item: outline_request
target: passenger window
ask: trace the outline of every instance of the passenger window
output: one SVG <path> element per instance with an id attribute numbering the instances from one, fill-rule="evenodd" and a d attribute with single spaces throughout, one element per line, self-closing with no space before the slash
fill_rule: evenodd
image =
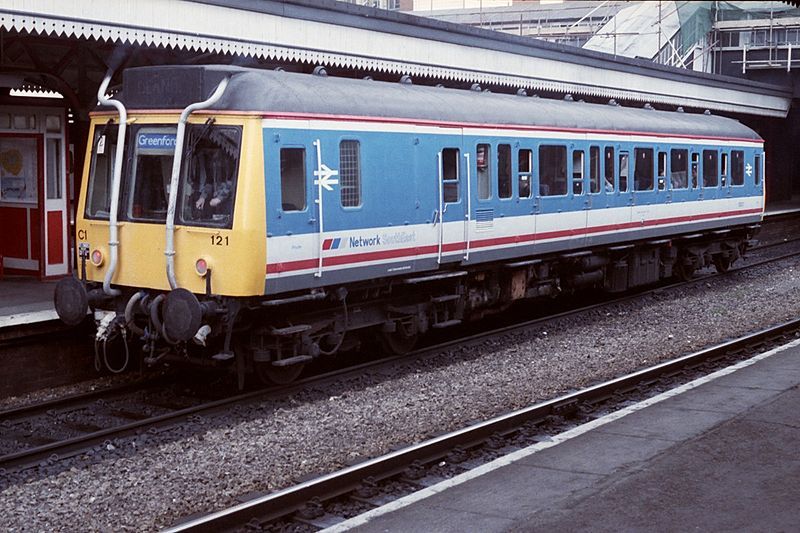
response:
<path id="1" fill-rule="evenodd" d="M 582 195 L 583 193 L 584 160 L 584 151 L 573 151 L 573 176 L 572 174 L 573 192 L 574 195 Z"/>
<path id="2" fill-rule="evenodd" d="M 498 162 L 497 166 L 498 178 L 498 196 L 501 198 L 510 198 L 512 195 L 512 179 L 511 156 L 511 146 L 507 144 L 501 144 L 497 146 L 498 154 Z"/>
<path id="3" fill-rule="evenodd" d="M 518 178 L 519 198 L 530 198 L 531 194 L 532 168 L 532 150 L 526 149 L 521 149 L 518 153 L 518 170 L 519 174 Z"/>
<path id="4" fill-rule="evenodd" d="M 731 183 L 735 186 L 740 186 L 744 184 L 744 152 L 739 150 L 733 150 L 731 153 Z"/>
<path id="5" fill-rule="evenodd" d="M 615 189 L 614 176 L 614 147 L 606 147 L 604 153 L 605 162 L 604 165 L 604 187 L 607 193 L 613 193 Z"/>
<path id="6" fill-rule="evenodd" d="M 629 154 L 624 152 L 619 154 L 619 188 L 620 192 L 628 192 L 629 161 Z"/>
<path id="7" fill-rule="evenodd" d="M 712 187 L 717 187 L 718 183 L 718 152 L 715 150 L 703 150 L 703 187 L 709 188 Z"/>
<path id="8" fill-rule="evenodd" d="M 305 158 L 305 149 L 301 148 L 282 148 L 280 153 L 281 193 L 282 211 L 303 211 L 306 207 L 306 181 Z"/>
<path id="9" fill-rule="evenodd" d="M 455 203 L 459 201 L 459 150 L 454 148 L 447 148 L 442 150 L 441 161 L 442 168 L 441 171 L 443 186 L 443 200 L 447 203 Z"/>
<path id="10" fill-rule="evenodd" d="M 762 170 L 761 165 L 761 156 L 756 154 L 755 159 L 755 185 L 760 185 L 761 181 L 761 174 Z"/>
<path id="11" fill-rule="evenodd" d="M 666 152 L 658 152 L 658 189 L 663 191 L 666 187 L 666 168 L 667 156 Z"/>
<path id="12" fill-rule="evenodd" d="M 596 146 L 592 146 L 590 149 L 590 193 L 595 194 L 600 192 L 600 149 Z"/>
<path id="13" fill-rule="evenodd" d="M 691 174 L 691 178 L 692 188 L 698 188 L 699 157 L 699 153 L 692 153 Z"/>
<path id="14" fill-rule="evenodd" d="M 670 153 L 670 183 L 672 189 L 685 189 L 688 185 L 688 150 L 672 149 Z"/>
<path id="15" fill-rule="evenodd" d="M 634 182 L 634 191 L 648 191 L 653 189 L 653 149 L 649 148 L 635 148 L 634 153 L 635 157 Z"/>
<path id="16" fill-rule="evenodd" d="M 544 145 L 539 147 L 539 195 L 546 196 L 567 195 L 567 174 L 566 170 L 567 162 L 567 150 L 566 146 L 560 146 Z"/>
<path id="17" fill-rule="evenodd" d="M 478 191 L 478 198 L 482 200 L 490 199 L 491 195 L 491 180 L 490 157 L 490 145 L 486 144 L 478 144 L 476 151 L 477 179 Z"/>
<path id="18" fill-rule="evenodd" d="M 339 174 L 340 178 L 341 204 L 344 207 L 357 207 L 361 205 L 361 185 L 360 162 L 360 145 L 359 141 L 351 140 L 342 140 L 339 148 L 340 156 L 340 165 Z"/>

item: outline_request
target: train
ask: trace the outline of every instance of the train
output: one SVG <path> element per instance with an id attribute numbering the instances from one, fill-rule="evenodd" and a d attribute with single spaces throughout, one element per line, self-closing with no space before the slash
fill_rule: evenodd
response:
<path id="1" fill-rule="evenodd" d="M 479 318 L 522 301 L 541 302 L 559 294 L 592 287 L 616 293 L 672 277 L 690 278 L 696 269 L 712 265 L 723 272 L 747 250 L 763 219 L 765 151 L 762 137 L 739 121 L 710 114 L 628 107 L 549 98 L 466 89 L 328 76 L 321 68 L 310 74 L 219 65 L 137 67 L 124 70 L 120 92 L 107 97 L 110 75 L 102 84 L 91 123 L 75 223 L 76 275 L 62 279 L 55 289 L 55 307 L 63 322 L 77 325 L 93 312 L 100 352 L 114 339 L 149 364 L 176 359 L 230 369 L 242 381 L 251 374 L 271 383 L 290 383 L 311 360 L 375 341 L 392 354 L 407 353 L 425 332 Z"/>

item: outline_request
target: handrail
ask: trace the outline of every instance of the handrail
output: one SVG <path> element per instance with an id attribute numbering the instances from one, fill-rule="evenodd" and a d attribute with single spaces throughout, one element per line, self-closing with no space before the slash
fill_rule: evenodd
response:
<path id="1" fill-rule="evenodd" d="M 110 257 L 109 266 L 103 281 L 103 292 L 110 296 L 117 296 L 121 294 L 121 290 L 111 288 L 111 283 L 117 267 L 119 254 L 118 223 L 119 196 L 127 121 L 127 111 L 123 104 L 117 100 L 106 98 L 105 95 L 114 71 L 108 71 L 98 90 L 98 100 L 101 104 L 115 107 L 119 113 L 119 125 L 113 172 L 109 218 L 109 244 Z"/>
<path id="2" fill-rule="evenodd" d="M 228 84 L 230 78 L 226 77 L 219 84 L 208 100 L 191 104 L 182 111 L 177 128 L 175 148 L 169 191 L 169 197 L 165 228 L 166 236 L 166 244 L 164 253 L 166 257 L 166 272 L 171 289 L 177 289 L 174 267 L 174 257 L 176 252 L 174 248 L 175 213 L 177 200 L 177 191 L 183 151 L 183 144 L 186 126 L 189 115 L 196 110 L 205 109 L 213 105 L 220 99 Z"/>

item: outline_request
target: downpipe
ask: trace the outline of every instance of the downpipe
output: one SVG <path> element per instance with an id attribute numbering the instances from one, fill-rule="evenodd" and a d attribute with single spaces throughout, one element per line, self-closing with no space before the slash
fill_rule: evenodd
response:
<path id="1" fill-rule="evenodd" d="M 113 72 L 109 71 L 106 75 L 98 90 L 98 100 L 101 104 L 115 107 L 119 114 L 118 142 L 117 143 L 114 163 L 109 218 L 109 244 L 110 257 L 109 266 L 103 281 L 103 292 L 109 296 L 119 296 L 122 292 L 118 289 L 111 288 L 111 283 L 117 267 L 119 254 L 118 223 L 118 209 L 122 167 L 127 124 L 127 111 L 123 104 L 118 100 L 106 98 L 105 95 L 111 80 Z"/>
<path id="2" fill-rule="evenodd" d="M 184 139 L 187 121 L 191 113 L 197 110 L 205 109 L 215 104 L 222 96 L 229 82 L 229 78 L 225 77 L 207 100 L 191 104 L 182 111 L 177 128 L 175 148 L 169 191 L 169 197 L 166 224 L 166 244 L 164 253 L 166 257 L 166 272 L 170 288 L 174 290 L 178 287 L 175 276 L 174 263 L 174 257 L 176 252 L 174 248 L 174 238 L 175 226 L 174 222 L 177 199 L 177 191 L 182 160 Z"/>

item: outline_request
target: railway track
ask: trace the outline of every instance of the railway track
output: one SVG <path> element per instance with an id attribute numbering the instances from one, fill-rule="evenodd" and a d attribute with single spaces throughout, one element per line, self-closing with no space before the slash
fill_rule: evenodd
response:
<path id="1" fill-rule="evenodd" d="M 302 483 L 269 495 L 255 498 L 227 509 L 180 523 L 167 530 L 171 533 L 237 530 L 314 531 L 333 526 L 347 519 L 490 461 L 495 458 L 528 446 L 613 411 L 624 404 L 651 396 L 784 343 L 800 333 L 800 319 L 770 328 L 591 387 L 478 423 Z"/>
<path id="2" fill-rule="evenodd" d="M 652 293 L 703 282 L 714 276 L 726 275 L 800 255 L 800 250 L 756 261 L 724 273 L 698 276 L 690 281 L 661 286 L 553 314 L 531 318 L 509 325 L 494 327 L 488 322 L 482 328 L 469 325 L 472 329 L 452 332 L 459 338 L 447 339 L 404 356 L 386 357 L 309 377 L 290 385 L 250 391 L 240 394 L 221 389 L 219 394 L 211 400 L 201 394 L 193 395 L 178 390 L 165 394 L 163 389 L 169 385 L 167 378 L 144 384 L 138 383 L 73 396 L 0 412 L 0 425 L 4 430 L 0 435 L 0 471 L 12 472 L 56 463 L 63 459 L 82 455 L 99 446 L 114 446 L 115 440 L 181 425 L 190 425 L 197 416 L 211 416 L 236 406 L 288 397 L 309 386 L 323 385 L 327 382 L 360 374 L 368 369 L 416 358 L 430 357 L 456 345 L 470 345 L 498 335 L 524 330 L 554 320 L 642 297 Z M 467 336 L 464 331 L 474 332 Z"/>

